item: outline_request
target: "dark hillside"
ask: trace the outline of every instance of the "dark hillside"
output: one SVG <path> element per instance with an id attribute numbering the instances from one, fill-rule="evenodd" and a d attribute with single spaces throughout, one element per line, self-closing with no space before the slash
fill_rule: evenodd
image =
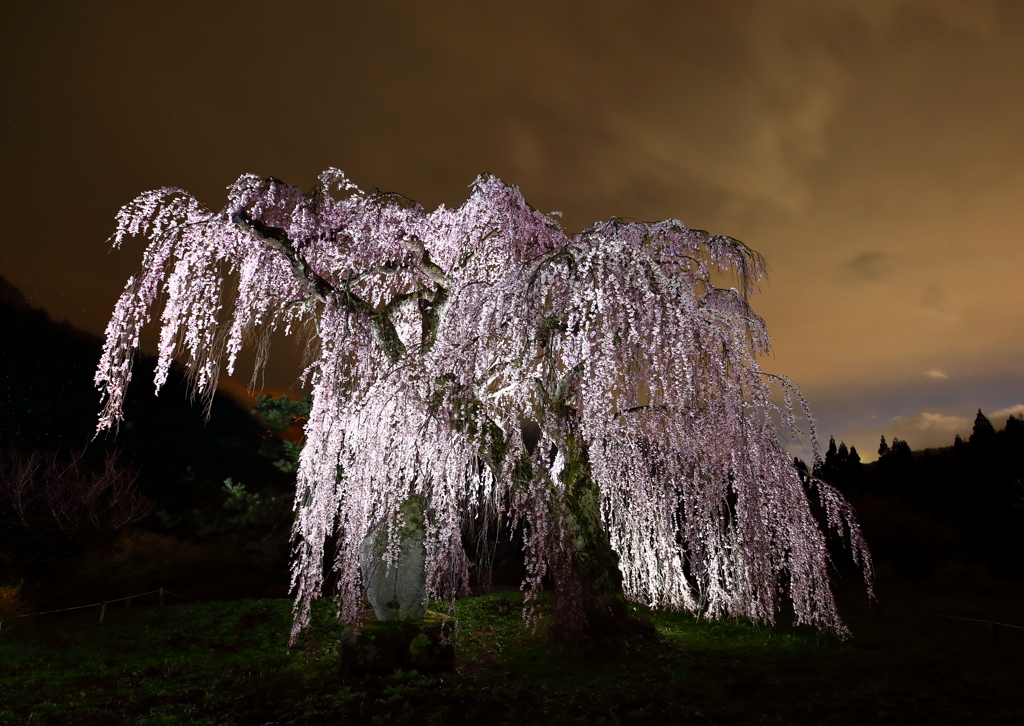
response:
<path id="1" fill-rule="evenodd" d="M 853 503 L 877 562 L 894 568 L 899 575 L 915 579 L 979 568 L 999 577 L 1024 578 L 1024 500 L 1024 417 L 1010 416 L 998 431 L 979 409 L 972 434 L 965 442 L 958 435 L 951 446 L 916 452 L 898 438 L 889 443 L 881 438 L 878 461 L 863 466 L 856 451 L 832 440 L 824 464 L 815 473 L 841 489 Z"/>
<path id="2" fill-rule="evenodd" d="M 162 508 L 174 512 L 199 504 L 218 492 L 227 476 L 254 485 L 279 478 L 279 473 L 268 460 L 258 455 L 267 430 L 252 415 L 219 391 L 214 397 L 209 421 L 205 420 L 202 402 L 190 402 L 185 377 L 179 369 L 173 369 L 160 396 L 153 395 L 152 380 L 156 359 L 142 356 L 135 364 L 133 382 L 126 397 L 124 422 L 116 436 L 108 432 L 91 442 L 101 404 L 92 380 L 101 350 L 101 340 L 67 324 L 54 322 L 45 311 L 30 308 L 19 291 L 0 277 L 0 437 L 24 447 L 68 451 L 88 446 L 90 458 L 102 458 L 103 453 L 113 448 L 122 449 L 121 462 L 139 470 L 143 494 L 159 501 Z"/>
<path id="3" fill-rule="evenodd" d="M 194 584 L 209 598 L 212 583 L 233 597 L 282 591 L 287 581 L 288 520 L 294 477 L 279 470 L 264 452 L 277 440 L 268 427 L 221 392 L 214 396 L 208 421 L 201 401 L 190 402 L 187 381 L 180 369 L 173 369 L 159 397 L 153 394 L 154 359 L 140 356 L 127 394 L 121 431 L 93 438 L 100 400 L 92 376 L 101 353 L 101 340 L 30 307 L 18 290 L 0 277 L 0 583 L 26 581 L 39 595 L 36 605 L 80 598 L 88 591 L 103 599 L 122 589 L 141 591 L 155 585 L 184 587 Z M 102 488 L 104 470 L 116 484 Z M 234 490 L 224 488 L 230 478 Z"/>

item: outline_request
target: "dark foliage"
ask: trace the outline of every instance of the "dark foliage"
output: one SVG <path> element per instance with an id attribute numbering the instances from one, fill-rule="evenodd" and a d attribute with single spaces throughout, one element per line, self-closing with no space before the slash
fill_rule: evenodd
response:
<path id="1" fill-rule="evenodd" d="M 957 435 L 952 446 L 913 452 L 906 441 L 896 438 L 889 445 L 882 436 L 877 462 L 866 466 L 842 443 L 837 447 L 833 438 L 823 463 L 814 473 L 840 488 L 853 503 L 877 562 L 890 564 L 902 576 L 915 578 L 932 576 L 942 567 L 954 564 L 987 568 L 995 576 L 1024 577 L 1024 540 L 1019 536 L 1024 529 L 1024 416 L 1010 416 L 999 432 L 979 409 L 971 436 L 966 442 Z"/>
<path id="2" fill-rule="evenodd" d="M 86 544 L 109 537 L 149 514 L 153 504 L 139 494 L 136 484 L 137 474 L 121 466 L 115 453 L 110 453 L 99 468 L 88 464 L 82 451 L 66 456 L 37 449 L 26 451 L 10 446 L 0 447 L 0 582 L 13 581 L 19 576 L 50 565 L 54 559 L 71 555 Z"/>
<path id="3" fill-rule="evenodd" d="M 223 481 L 221 506 L 200 508 L 174 514 L 162 509 L 157 515 L 167 529 L 205 542 L 230 541 L 249 563 L 282 583 L 287 576 L 291 526 L 294 516 L 292 508 L 295 494 L 295 474 L 302 445 L 302 428 L 310 409 L 311 398 L 296 401 L 288 397 L 274 398 L 268 395 L 258 397 L 253 413 L 267 429 L 259 454 L 282 473 L 269 484 L 258 489 L 229 477 Z M 280 435 L 289 435 L 295 440 L 283 439 Z"/>
<path id="4" fill-rule="evenodd" d="M 299 401 L 286 397 L 274 397 L 267 395 L 257 397 L 253 413 L 275 436 L 266 436 L 260 453 L 272 460 L 275 467 L 286 474 L 293 474 L 297 471 L 299 456 L 302 447 L 301 438 L 312 404 L 312 397 L 306 397 Z"/>

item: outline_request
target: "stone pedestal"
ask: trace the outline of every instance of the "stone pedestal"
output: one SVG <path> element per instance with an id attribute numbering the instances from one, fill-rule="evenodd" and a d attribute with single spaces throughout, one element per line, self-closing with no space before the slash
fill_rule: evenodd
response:
<path id="1" fill-rule="evenodd" d="M 422 671 L 448 670 L 454 667 L 455 655 L 456 620 L 443 614 L 427 612 L 425 617 L 419 620 L 392 621 L 382 622 L 372 615 L 368 615 L 357 628 L 348 628 L 343 633 L 339 649 L 341 674 L 360 675 L 368 673 L 390 673 L 397 669 L 414 669 Z"/>

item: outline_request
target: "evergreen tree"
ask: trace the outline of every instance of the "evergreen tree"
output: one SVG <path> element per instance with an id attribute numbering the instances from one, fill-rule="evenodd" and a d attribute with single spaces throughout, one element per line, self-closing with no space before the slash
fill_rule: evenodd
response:
<path id="1" fill-rule="evenodd" d="M 848 448 L 843 440 L 837 446 L 834 437 L 831 437 L 829 446 L 823 461 L 814 471 L 815 476 L 841 489 L 858 488 L 863 486 L 863 469 L 859 455 L 854 447 Z"/>
<path id="2" fill-rule="evenodd" d="M 986 446 L 992 444 L 995 438 L 995 429 L 979 407 L 975 420 L 972 433 L 969 440 L 970 443 L 977 446 Z"/>
<path id="3" fill-rule="evenodd" d="M 798 472 L 801 480 L 806 486 L 810 481 L 810 471 L 806 463 L 798 457 L 794 457 L 794 466 Z"/>
<path id="4" fill-rule="evenodd" d="M 909 444 L 904 440 L 894 437 L 886 453 L 879 458 L 876 468 L 878 484 L 882 492 L 894 494 L 903 499 L 913 496 L 916 486 L 913 457 Z"/>
<path id="5" fill-rule="evenodd" d="M 858 488 L 863 488 L 864 484 L 864 468 L 859 454 L 855 446 L 851 446 L 846 461 L 844 469 L 844 482 L 847 488 L 854 487 Z"/>
<path id="6" fill-rule="evenodd" d="M 903 461 L 907 461 L 912 460 L 912 453 L 907 441 L 900 439 L 898 437 L 893 439 L 892 445 L 890 450 L 890 454 L 893 458 L 897 458 Z"/>
<path id="7" fill-rule="evenodd" d="M 269 395 L 257 396 L 257 402 L 252 412 L 272 433 L 261 450 L 262 454 L 274 460 L 274 466 L 284 473 L 291 474 L 297 473 L 302 446 L 301 441 L 297 442 L 281 438 L 296 426 L 301 425 L 308 419 L 312 404 L 312 398 L 308 396 L 299 401 L 286 396 L 275 398 Z"/>
<path id="8" fill-rule="evenodd" d="M 884 457 L 889 454 L 890 450 L 885 438 L 883 434 L 881 437 L 880 444 L 878 450 L 879 457 Z"/>

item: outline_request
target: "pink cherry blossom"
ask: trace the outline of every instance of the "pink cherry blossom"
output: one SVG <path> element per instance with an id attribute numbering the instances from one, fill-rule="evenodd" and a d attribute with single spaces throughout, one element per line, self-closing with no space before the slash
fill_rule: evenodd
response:
<path id="1" fill-rule="evenodd" d="M 264 361 L 269 332 L 280 329 L 308 339 L 312 361 L 304 375 L 314 394 L 297 481 L 292 584 L 296 596 L 294 634 L 308 623 L 310 602 L 322 594 L 325 557 L 333 557 L 343 618 L 355 620 L 362 600 L 358 544 L 380 522 L 389 527 L 389 558 L 399 549 L 394 513 L 414 493 L 427 501 L 427 582 L 434 596 L 449 597 L 466 564 L 460 536 L 465 519 L 505 506 L 510 519 L 525 523 L 528 595 L 535 595 L 543 576 L 571 544 L 559 512 L 568 453 L 583 446 L 599 496 L 601 523 L 617 555 L 626 597 L 657 607 L 684 608 L 710 617 L 739 616 L 773 623 L 783 596 L 791 598 L 797 621 L 844 633 L 829 586 L 827 542 L 812 513 L 809 495 L 817 496 L 829 526 L 847 539 L 870 589 L 870 557 L 848 503 L 823 481 L 802 482 L 780 440 L 779 430 L 798 435 L 798 412 L 806 419 L 814 452 L 818 448 L 808 408 L 791 380 L 762 371 L 758 358 L 769 351 L 769 335 L 747 301 L 766 271 L 762 258 L 736 239 L 687 228 L 678 220 L 644 223 L 611 219 L 573 235 L 526 203 L 518 189 L 486 174 L 479 177 L 461 208 L 428 211 L 400 195 L 362 192 L 335 168 L 309 194 L 276 180 L 244 175 L 228 189 L 228 206 L 212 212 L 180 189 L 144 193 L 118 213 L 115 246 L 131 235 L 150 239 L 140 274 L 130 279 L 109 323 L 96 381 L 105 402 L 98 429 L 116 427 L 141 330 L 158 308 L 160 330 L 156 387 L 163 385 L 172 358 L 186 364 L 198 392 L 212 394 L 222 365 L 230 372 L 243 345 L 255 345 Z M 541 431 L 535 446 L 523 439 L 527 428 Z M 337 534 L 337 553 L 325 553 L 325 543 Z M 734 288 L 714 286 L 731 274 Z"/>

